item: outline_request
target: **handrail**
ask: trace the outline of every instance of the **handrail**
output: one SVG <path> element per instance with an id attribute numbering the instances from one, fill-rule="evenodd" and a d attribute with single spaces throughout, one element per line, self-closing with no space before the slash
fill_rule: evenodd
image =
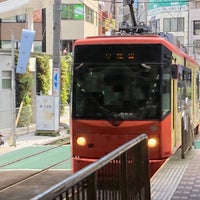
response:
<path id="1" fill-rule="evenodd" d="M 141 134 L 141 135 L 132 140 L 106 155 L 100 159 L 96 162 L 91 164 L 80 170 L 74 174 L 40 194 L 32 198 L 32 200 L 37 200 L 56 199 L 57 196 L 60 199 L 70 199 L 68 196 L 78 195 L 80 191 L 82 196 L 86 194 L 86 198 L 82 198 L 85 199 L 91 200 L 99 199 L 115 199 L 117 194 L 117 199 L 125 200 L 127 195 L 135 198 L 134 195 L 137 195 L 137 199 L 150 199 L 150 182 L 149 173 L 148 156 L 147 137 L 145 134 Z M 103 196 L 105 191 L 110 194 L 108 198 Z M 138 180 L 137 184 L 133 184 L 134 178 Z M 70 193 L 76 190 L 75 195 Z M 110 197 L 114 195 L 114 198 Z"/>

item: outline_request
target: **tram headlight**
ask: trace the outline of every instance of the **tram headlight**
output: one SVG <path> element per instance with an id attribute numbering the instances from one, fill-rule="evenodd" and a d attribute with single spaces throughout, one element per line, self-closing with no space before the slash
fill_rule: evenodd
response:
<path id="1" fill-rule="evenodd" d="M 77 144 L 81 146 L 85 146 L 86 144 L 86 138 L 82 137 L 78 137 L 76 141 L 77 141 Z"/>
<path id="2" fill-rule="evenodd" d="M 148 145 L 151 149 L 152 148 L 156 146 L 158 142 L 156 138 L 149 138 L 148 141 Z"/>

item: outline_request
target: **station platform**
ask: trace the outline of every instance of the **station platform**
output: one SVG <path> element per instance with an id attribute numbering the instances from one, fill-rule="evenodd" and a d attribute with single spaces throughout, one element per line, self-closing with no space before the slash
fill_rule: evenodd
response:
<path id="1" fill-rule="evenodd" d="M 175 200 L 179 199 L 192 200 L 200 200 L 200 149 L 191 149 L 186 155 L 185 159 L 181 159 L 181 151 L 179 150 L 167 160 L 159 170 L 155 173 L 151 179 L 151 200 Z"/>

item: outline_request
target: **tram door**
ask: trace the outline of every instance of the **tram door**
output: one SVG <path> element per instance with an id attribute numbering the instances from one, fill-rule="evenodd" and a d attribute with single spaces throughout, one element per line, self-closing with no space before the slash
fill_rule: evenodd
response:
<path id="1" fill-rule="evenodd" d="M 176 145 L 177 141 L 177 126 L 176 128 L 177 124 L 177 100 L 176 102 L 177 98 L 177 81 L 176 79 L 172 79 L 171 96 L 172 99 L 171 100 L 172 106 L 171 104 L 172 115 L 171 124 L 172 128 L 171 126 L 172 134 L 172 148 L 173 150 Z"/>
<path id="2" fill-rule="evenodd" d="M 171 91 L 171 103 L 172 117 L 171 121 L 172 139 L 172 149 L 173 151 L 177 150 L 177 149 L 181 144 L 181 123 L 182 113 L 178 107 L 179 106 L 178 100 L 180 97 L 180 88 L 178 86 L 178 79 L 172 79 Z"/>

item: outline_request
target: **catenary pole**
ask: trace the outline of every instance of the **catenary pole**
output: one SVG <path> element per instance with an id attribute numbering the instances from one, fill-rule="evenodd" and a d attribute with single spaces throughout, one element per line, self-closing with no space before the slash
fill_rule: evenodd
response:
<path id="1" fill-rule="evenodd" d="M 60 35 L 61 19 L 61 0 L 54 0 L 54 12 L 53 16 L 54 20 L 53 31 L 53 61 L 54 65 L 53 67 L 61 68 L 60 67 Z"/>
<path id="2" fill-rule="evenodd" d="M 16 127 L 15 123 L 16 119 L 16 99 L 15 94 L 16 96 L 15 75 L 15 59 L 14 42 L 14 34 L 12 31 L 11 36 L 12 43 L 11 52 L 11 58 L 12 62 L 11 60 L 12 68 L 12 111 L 13 115 L 12 119 L 11 132 L 9 136 L 9 141 L 8 139 L 9 146 L 16 146 Z"/>
<path id="3" fill-rule="evenodd" d="M 52 88 L 53 92 L 53 96 L 58 97 L 58 106 L 57 104 L 59 111 L 60 97 L 60 37 L 61 19 L 61 0 L 54 0 L 53 13 L 53 22 L 54 20 L 53 29 L 53 83 Z M 60 117 L 59 114 L 57 115 L 55 119 L 58 123 L 58 125 L 60 121 Z"/>

